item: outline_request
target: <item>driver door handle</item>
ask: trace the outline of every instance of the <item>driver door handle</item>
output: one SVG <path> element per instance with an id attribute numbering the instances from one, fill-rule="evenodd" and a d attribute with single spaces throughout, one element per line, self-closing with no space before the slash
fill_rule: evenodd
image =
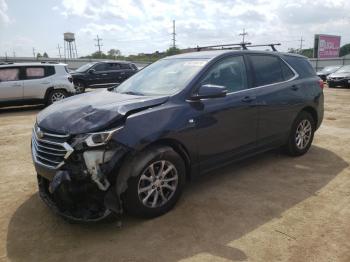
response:
<path id="1" fill-rule="evenodd" d="M 242 98 L 241 101 L 247 103 L 249 103 L 255 100 L 257 98 L 254 96 L 246 96 Z"/>

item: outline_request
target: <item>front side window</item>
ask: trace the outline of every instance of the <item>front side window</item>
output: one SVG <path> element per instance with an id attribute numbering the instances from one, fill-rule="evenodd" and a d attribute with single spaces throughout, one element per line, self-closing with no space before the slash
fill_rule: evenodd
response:
<path id="1" fill-rule="evenodd" d="M 19 68 L 2 68 L 4 69 L 0 69 L 0 82 L 9 81 L 15 81 L 19 80 L 19 72 L 20 72 Z"/>
<path id="2" fill-rule="evenodd" d="M 108 65 L 105 63 L 100 63 L 102 64 L 97 64 L 94 68 L 95 71 L 107 71 Z"/>
<path id="3" fill-rule="evenodd" d="M 263 55 L 250 55 L 250 58 L 251 62 L 255 75 L 255 79 L 254 86 L 260 86 L 272 84 L 284 81 L 280 60 L 279 58 L 275 56 Z"/>
<path id="4" fill-rule="evenodd" d="M 43 67 L 28 67 L 25 69 L 26 75 L 26 79 L 36 79 L 45 77 L 45 71 Z"/>
<path id="5" fill-rule="evenodd" d="M 229 93 L 245 89 L 247 89 L 247 77 L 245 65 L 244 60 L 242 56 L 237 56 L 233 57 L 227 58 L 219 62 L 212 67 L 200 83 L 201 86 L 207 84 L 223 86 L 227 89 Z"/>
<path id="6" fill-rule="evenodd" d="M 128 94 L 143 95 L 171 95 L 183 90 L 192 79 L 206 64 L 208 60 L 206 59 L 200 59 L 182 58 L 178 59 L 174 58 L 172 59 L 168 59 L 160 60 L 146 67 L 119 85 L 115 92 Z"/>

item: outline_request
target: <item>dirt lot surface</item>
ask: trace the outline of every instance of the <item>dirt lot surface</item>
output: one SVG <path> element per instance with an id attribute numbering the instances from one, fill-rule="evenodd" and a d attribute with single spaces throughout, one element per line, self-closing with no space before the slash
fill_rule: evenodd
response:
<path id="1" fill-rule="evenodd" d="M 39 108 L 31 108 L 15 110 L 0 110 L 0 261 L 194 261 L 350 261 L 350 89 L 326 89 L 325 90 L 326 107 L 325 118 L 322 126 L 316 134 L 314 144 L 308 154 L 299 158 L 291 158 L 282 154 L 278 151 L 270 152 L 220 170 L 188 185 L 183 196 L 174 210 L 164 216 L 151 220 L 140 220 L 128 217 L 123 217 L 123 226 L 119 229 L 117 223 L 97 225 L 71 225 L 54 215 L 38 197 L 35 174 L 30 155 L 30 143 L 31 129 Z"/>

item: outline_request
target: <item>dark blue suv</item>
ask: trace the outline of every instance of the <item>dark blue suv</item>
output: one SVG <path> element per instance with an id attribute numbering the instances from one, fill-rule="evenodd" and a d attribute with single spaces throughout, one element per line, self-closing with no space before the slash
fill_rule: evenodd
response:
<path id="1" fill-rule="evenodd" d="M 59 214 L 68 219 L 78 221 L 98 221 L 126 211 L 132 214 L 147 217 L 158 216 L 170 210 L 180 197 L 185 181 L 227 163 L 274 148 L 283 146 L 289 155 L 298 156 L 305 154 L 312 144 L 314 133 L 321 124 L 323 117 L 323 82 L 319 79 L 306 58 L 302 56 L 275 52 L 246 51 L 208 51 L 184 54 L 165 58 L 143 69 L 114 89 L 87 93 L 69 98 L 51 105 L 38 114 L 32 137 L 32 154 L 38 177 L 39 189 L 42 199 Z"/>

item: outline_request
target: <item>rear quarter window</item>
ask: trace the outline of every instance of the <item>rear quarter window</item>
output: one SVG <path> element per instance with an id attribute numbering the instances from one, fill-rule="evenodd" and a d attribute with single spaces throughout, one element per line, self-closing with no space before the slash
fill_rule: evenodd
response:
<path id="1" fill-rule="evenodd" d="M 306 58 L 294 56 L 285 55 L 284 58 L 287 63 L 298 73 L 301 78 L 311 77 L 316 76 L 316 72 L 315 71 L 312 67 L 310 63 Z"/>

